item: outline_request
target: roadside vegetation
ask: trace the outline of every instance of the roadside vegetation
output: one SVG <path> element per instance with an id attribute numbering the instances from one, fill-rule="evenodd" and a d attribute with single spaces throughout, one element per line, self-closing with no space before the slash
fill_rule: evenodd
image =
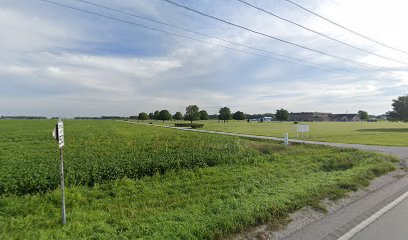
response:
<path id="1" fill-rule="evenodd" d="M 319 201 L 326 198 L 337 199 L 349 192 L 367 184 L 369 180 L 394 169 L 392 158 L 382 155 L 354 150 L 304 145 L 285 146 L 276 142 L 251 140 L 233 137 L 196 133 L 114 121 L 65 121 L 66 148 L 67 210 L 67 224 L 63 228 L 60 223 L 60 192 L 58 188 L 58 165 L 56 145 L 50 134 L 56 121 L 0 121 L 0 171 L 2 190 L 0 201 L 0 239 L 76 239 L 81 238 L 100 239 L 211 239 L 223 237 L 264 221 L 284 221 L 289 214 L 305 206 L 320 208 Z"/>

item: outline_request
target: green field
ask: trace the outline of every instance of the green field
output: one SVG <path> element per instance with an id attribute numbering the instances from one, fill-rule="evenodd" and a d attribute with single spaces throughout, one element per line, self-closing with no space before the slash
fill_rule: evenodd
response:
<path id="1" fill-rule="evenodd" d="M 305 138 L 305 140 L 328 142 L 349 143 L 388 146 L 408 146 L 408 123 L 398 122 L 378 121 L 380 122 L 308 122 L 299 124 L 310 124 L 310 129 L 309 138 Z M 207 130 L 258 135 L 263 136 L 283 137 L 283 133 L 289 133 L 289 137 L 296 139 L 296 125 L 291 122 L 280 122 L 248 123 L 245 121 L 239 121 L 232 120 L 225 123 L 216 121 L 208 121 L 202 122 L 205 124 L 203 129 Z M 174 125 L 174 122 L 168 122 L 154 121 L 155 124 Z"/>
<path id="2" fill-rule="evenodd" d="M 275 223 L 283 222 L 288 214 L 305 206 L 320 208 L 319 201 L 325 198 L 337 199 L 350 191 L 367 184 L 368 180 L 394 169 L 394 164 L 387 160 L 396 160 L 386 156 L 354 150 L 304 145 L 284 146 L 272 141 L 255 141 L 233 137 L 181 131 L 114 121 L 65 121 L 65 155 L 66 177 L 67 225 L 62 227 L 60 223 L 60 191 L 58 187 L 58 159 L 56 143 L 50 135 L 56 121 L 8 121 L 0 121 L 0 239 L 76 239 L 81 238 L 100 239 L 214 239 L 241 231 L 250 226 L 267 221 Z"/>

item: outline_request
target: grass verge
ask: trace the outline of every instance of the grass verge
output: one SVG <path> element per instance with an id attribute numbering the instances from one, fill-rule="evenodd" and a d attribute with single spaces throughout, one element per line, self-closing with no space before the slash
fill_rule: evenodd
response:
<path id="1" fill-rule="evenodd" d="M 231 161 L 212 166 L 202 166 L 191 169 L 178 169 L 137 179 L 122 178 L 95 184 L 91 187 L 87 186 L 72 186 L 67 189 L 67 224 L 63 228 L 60 224 L 60 193 L 58 189 L 50 192 L 19 196 L 11 194 L 2 195 L 0 201 L 0 239 L 76 239 L 80 238 L 99 239 L 217 239 L 245 229 L 249 226 L 266 221 L 285 219 L 289 214 L 305 206 L 319 207 L 319 201 L 326 198 L 337 199 L 362 186 L 366 186 L 371 179 L 394 169 L 394 165 L 382 155 L 352 150 L 317 146 L 299 145 L 287 147 L 272 142 L 244 140 L 240 138 L 239 143 L 243 147 L 254 152 L 251 161 Z"/>

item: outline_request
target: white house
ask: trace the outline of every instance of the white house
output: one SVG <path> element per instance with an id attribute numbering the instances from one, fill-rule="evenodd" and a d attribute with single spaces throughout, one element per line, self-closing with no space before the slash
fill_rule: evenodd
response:
<path id="1" fill-rule="evenodd" d="M 262 120 L 264 122 L 271 122 L 272 121 L 272 117 L 263 117 Z"/>

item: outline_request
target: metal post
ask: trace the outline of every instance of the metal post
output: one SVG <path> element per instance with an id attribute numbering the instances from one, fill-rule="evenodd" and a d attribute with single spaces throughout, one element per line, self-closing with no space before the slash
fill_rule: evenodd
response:
<path id="1" fill-rule="evenodd" d="M 62 224 L 65 225 L 66 223 L 66 219 L 65 202 L 64 185 L 64 174 L 63 157 L 63 147 L 61 147 L 60 150 L 60 176 L 61 186 L 62 198 L 61 202 L 62 220 Z"/>

